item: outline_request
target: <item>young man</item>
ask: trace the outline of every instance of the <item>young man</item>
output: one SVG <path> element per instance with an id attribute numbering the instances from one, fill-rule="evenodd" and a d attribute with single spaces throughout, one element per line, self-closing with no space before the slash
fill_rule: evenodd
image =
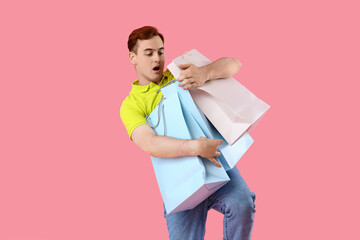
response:
<path id="1" fill-rule="evenodd" d="M 128 41 L 129 57 L 135 68 L 139 80 L 132 82 L 132 88 L 129 94 L 122 103 L 120 114 L 121 118 L 131 140 L 149 155 L 161 158 L 175 158 L 183 156 L 200 156 L 207 159 L 220 168 L 222 166 L 214 159 L 221 154 L 217 150 L 218 146 L 222 144 L 222 140 L 204 138 L 189 140 L 178 139 L 165 136 L 157 136 L 152 128 L 146 125 L 145 117 L 153 111 L 161 99 L 161 91 L 156 91 L 175 77 L 168 70 L 164 71 L 164 37 L 155 27 L 147 26 L 135 30 L 130 35 Z M 236 167 L 227 172 L 232 180 L 193 209 L 175 213 L 167 214 L 164 206 L 164 215 L 166 219 L 170 240 L 197 240 L 204 239 L 206 218 L 208 210 L 212 208 L 224 214 L 223 229 L 224 239 L 250 239 L 253 225 L 255 209 L 255 194 L 251 192 Z M 237 73 L 241 66 L 240 62 L 233 58 L 221 58 L 211 64 L 200 68 L 190 64 L 180 65 L 182 71 L 177 81 L 185 90 L 203 85 L 206 81 L 230 77 Z"/>

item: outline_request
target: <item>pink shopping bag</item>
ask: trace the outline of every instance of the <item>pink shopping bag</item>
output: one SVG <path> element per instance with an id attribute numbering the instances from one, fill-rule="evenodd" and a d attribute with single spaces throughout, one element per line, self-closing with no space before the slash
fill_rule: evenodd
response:
<path id="1" fill-rule="evenodd" d="M 211 81 L 206 82 L 203 86 L 197 88 L 193 88 L 189 90 L 194 101 L 199 108 L 229 144 L 231 145 L 237 141 L 242 135 L 254 128 L 263 116 L 270 106 L 257 97 L 241 84 L 233 78 L 228 78 L 219 80 Z M 167 67 L 177 79 L 181 70 L 176 66 L 180 64 L 193 64 L 196 66 L 200 67 L 211 63 L 212 62 L 196 50 L 194 49 L 184 55 L 176 58 Z"/>

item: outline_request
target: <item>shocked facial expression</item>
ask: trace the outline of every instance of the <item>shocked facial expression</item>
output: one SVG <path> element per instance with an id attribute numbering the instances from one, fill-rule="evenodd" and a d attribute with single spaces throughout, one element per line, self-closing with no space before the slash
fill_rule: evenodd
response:
<path id="1" fill-rule="evenodd" d="M 162 78 L 165 60 L 164 55 L 164 46 L 162 41 L 159 36 L 155 36 L 151 38 L 146 40 L 138 40 L 137 45 L 137 53 L 131 52 L 129 54 L 130 61 L 134 64 L 139 80 L 139 85 L 146 85 L 152 82 L 158 84 Z"/>

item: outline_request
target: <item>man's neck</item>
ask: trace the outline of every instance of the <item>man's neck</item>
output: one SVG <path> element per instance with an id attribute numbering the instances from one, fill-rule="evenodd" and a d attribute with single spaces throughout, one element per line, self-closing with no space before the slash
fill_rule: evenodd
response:
<path id="1" fill-rule="evenodd" d="M 152 81 L 147 80 L 143 78 L 142 79 L 139 75 L 138 81 L 138 85 L 141 86 L 147 85 L 151 83 Z M 162 76 L 156 81 L 153 82 L 158 85 L 160 82 L 162 78 Z"/>

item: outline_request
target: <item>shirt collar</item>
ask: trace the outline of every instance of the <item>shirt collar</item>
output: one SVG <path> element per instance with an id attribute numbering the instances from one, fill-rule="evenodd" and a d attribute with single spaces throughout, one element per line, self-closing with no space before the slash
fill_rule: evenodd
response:
<path id="1" fill-rule="evenodd" d="M 146 85 L 137 85 L 139 84 L 139 80 L 135 80 L 132 84 L 132 90 L 130 91 L 139 92 L 143 93 L 148 91 L 150 87 L 157 86 L 160 88 L 161 85 L 164 80 L 168 78 L 169 77 L 163 74 L 162 78 L 159 84 L 156 84 L 152 82 Z"/>

